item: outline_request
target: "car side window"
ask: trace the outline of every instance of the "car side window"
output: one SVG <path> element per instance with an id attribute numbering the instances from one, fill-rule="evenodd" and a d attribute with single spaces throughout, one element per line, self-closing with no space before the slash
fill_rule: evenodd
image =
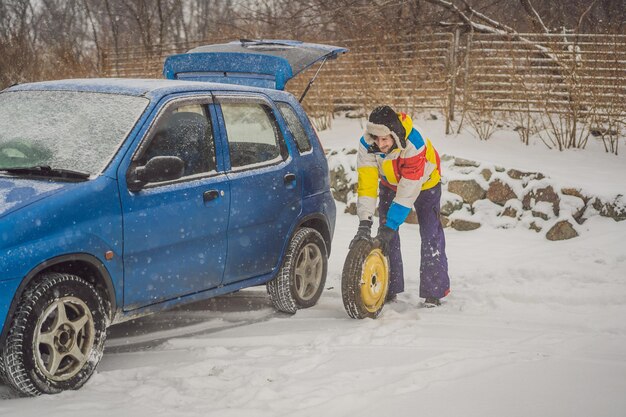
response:
<path id="1" fill-rule="evenodd" d="M 215 146 L 212 127 L 204 105 L 198 104 L 190 104 L 169 108 L 158 120 L 155 131 L 147 148 L 139 162 L 143 166 L 147 161 L 156 156 L 176 156 L 184 161 L 184 172 L 183 177 L 206 173 L 216 170 Z"/>
<path id="2" fill-rule="evenodd" d="M 222 102 L 221 107 L 225 124 L 229 147 L 231 166 L 234 169 L 273 162 L 282 161 L 286 155 L 286 149 L 271 108 L 266 104 L 255 102 Z"/>
<path id="3" fill-rule="evenodd" d="M 289 130 L 296 142 L 297 147 L 300 153 L 304 153 L 310 151 L 312 147 L 308 136 L 300 120 L 291 105 L 285 102 L 277 102 L 277 105 L 281 113 L 287 124 Z"/>

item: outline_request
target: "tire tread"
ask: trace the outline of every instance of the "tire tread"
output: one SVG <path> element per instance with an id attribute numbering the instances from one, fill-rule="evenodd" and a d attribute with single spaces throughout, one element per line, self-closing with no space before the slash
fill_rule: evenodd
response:
<path id="1" fill-rule="evenodd" d="M 2 352 L 6 379 L 10 386 L 20 393 L 27 396 L 35 396 L 45 393 L 54 393 L 59 391 L 50 386 L 50 391 L 43 390 L 34 383 L 24 363 L 24 351 L 23 346 L 30 315 L 35 305 L 57 285 L 73 282 L 91 289 L 92 295 L 104 318 L 104 303 L 99 293 L 86 281 L 78 276 L 61 273 L 50 273 L 44 275 L 23 293 L 18 307 L 14 315 L 6 341 L 5 347 Z M 101 358 L 106 331 L 98 335 L 94 346 L 99 352 L 96 362 Z M 89 379 L 90 373 L 74 388 L 78 388 Z"/>
<path id="2" fill-rule="evenodd" d="M 350 249 L 346 258 L 342 272 L 342 300 L 346 311 L 349 316 L 354 319 L 375 318 L 381 313 L 382 307 L 375 312 L 371 312 L 366 309 L 361 298 L 361 279 L 364 261 L 372 249 L 372 241 L 363 239 L 354 242 L 353 247 Z"/>
<path id="3" fill-rule="evenodd" d="M 321 236 L 315 229 L 304 227 L 297 230 L 290 242 L 284 258 L 283 264 L 277 275 L 272 280 L 267 283 L 267 290 L 273 304 L 276 309 L 285 313 L 294 314 L 300 308 L 304 308 L 298 302 L 293 293 L 293 267 L 299 253 L 299 249 L 307 239 L 316 238 L 321 244 L 322 255 L 325 259 L 324 260 L 327 264 L 327 252 Z M 324 274 L 320 283 L 320 288 L 324 286 L 326 277 L 327 267 L 325 267 Z M 317 302 L 316 298 L 313 303 Z"/>

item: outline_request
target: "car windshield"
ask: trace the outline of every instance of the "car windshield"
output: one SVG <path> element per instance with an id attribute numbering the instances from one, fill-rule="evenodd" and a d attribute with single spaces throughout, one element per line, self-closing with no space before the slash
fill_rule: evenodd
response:
<path id="1" fill-rule="evenodd" d="M 15 168 L 40 167 L 49 167 L 56 170 L 70 170 L 94 175 L 104 169 L 149 103 L 148 99 L 141 97 L 89 92 L 61 91 L 11 91 L 0 94 L 0 170 Z"/>

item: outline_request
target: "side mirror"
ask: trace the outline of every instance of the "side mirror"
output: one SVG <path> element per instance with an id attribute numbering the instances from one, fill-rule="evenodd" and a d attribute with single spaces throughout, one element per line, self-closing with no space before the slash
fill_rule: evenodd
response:
<path id="1" fill-rule="evenodd" d="M 139 166 L 134 168 L 129 172 L 128 181 L 128 190 L 135 192 L 143 188 L 147 183 L 154 182 L 170 181 L 183 177 L 185 166 L 184 162 L 181 158 L 174 156 L 157 156 L 149 159 L 145 166 Z"/>

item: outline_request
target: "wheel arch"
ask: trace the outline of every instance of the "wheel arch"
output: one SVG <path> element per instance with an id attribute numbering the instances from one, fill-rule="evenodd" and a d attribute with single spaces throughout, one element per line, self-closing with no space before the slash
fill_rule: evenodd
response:
<path id="1" fill-rule="evenodd" d="M 300 228 L 304 227 L 308 227 L 314 229 L 319 232 L 322 236 L 324 240 L 326 246 L 327 256 L 330 256 L 332 240 L 330 229 L 329 225 L 326 218 L 320 214 L 314 214 L 305 217 L 301 220 L 299 224 L 294 233 Z"/>
<path id="2" fill-rule="evenodd" d="M 99 259 L 92 255 L 84 253 L 68 254 L 53 258 L 43 262 L 29 272 L 22 281 L 19 286 L 11 303 L 0 337 L 0 346 L 4 345 L 11 323 L 14 314 L 17 308 L 20 299 L 24 291 L 31 285 L 43 274 L 49 272 L 58 272 L 74 274 L 83 278 L 93 285 L 102 297 L 106 304 L 105 307 L 109 320 L 112 321 L 117 310 L 117 303 L 114 288 L 111 277 L 107 269 Z"/>

